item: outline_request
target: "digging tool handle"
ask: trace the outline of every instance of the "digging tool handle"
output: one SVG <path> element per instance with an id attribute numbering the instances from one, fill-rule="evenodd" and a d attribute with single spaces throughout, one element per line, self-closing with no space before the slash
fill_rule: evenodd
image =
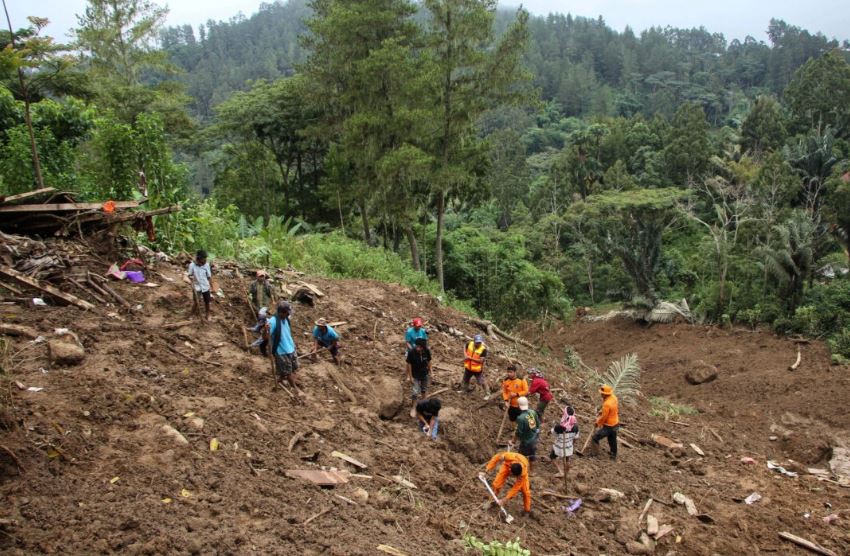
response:
<path id="1" fill-rule="evenodd" d="M 513 520 L 513 518 L 507 511 L 501 503 L 485 477 L 479 474 L 478 479 L 483 483 L 495 502 L 499 507 L 501 512 L 505 519 L 506 523 L 511 523 Z"/>
<path id="2" fill-rule="evenodd" d="M 510 403 L 508 403 L 504 413 L 502 421 L 495 440 L 497 446 L 500 439 L 507 420 L 510 408 Z"/>

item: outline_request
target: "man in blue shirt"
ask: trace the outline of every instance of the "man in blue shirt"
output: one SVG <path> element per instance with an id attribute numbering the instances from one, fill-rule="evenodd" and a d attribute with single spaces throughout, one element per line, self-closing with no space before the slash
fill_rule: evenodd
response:
<path id="1" fill-rule="evenodd" d="M 280 301 L 277 306 L 276 315 L 270 318 L 268 322 L 271 349 L 274 359 L 278 383 L 285 378 L 298 394 L 302 395 L 295 376 L 297 370 L 299 366 L 296 351 L 296 347 L 291 334 L 289 317 L 291 313 L 291 305 L 285 301 Z"/>
<path id="2" fill-rule="evenodd" d="M 339 347 L 339 335 L 327 322 L 325 318 L 320 318 L 315 323 L 312 333 L 315 343 L 312 353 L 312 359 L 315 360 L 317 352 L 322 348 L 327 348 L 332 355 L 334 363 L 339 365 L 338 353 Z"/>
<path id="3" fill-rule="evenodd" d="M 412 326 L 408 328 L 405 334 L 405 339 L 407 350 L 406 355 L 415 349 L 415 341 L 420 338 L 426 340 L 428 339 L 428 335 L 423 326 L 423 320 L 419 317 L 415 317 L 412 322 Z"/>

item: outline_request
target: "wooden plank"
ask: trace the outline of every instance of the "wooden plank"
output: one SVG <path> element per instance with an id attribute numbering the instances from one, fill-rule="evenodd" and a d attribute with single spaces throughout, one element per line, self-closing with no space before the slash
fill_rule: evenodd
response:
<path id="1" fill-rule="evenodd" d="M 52 187 L 48 187 L 46 188 L 38 189 L 33 191 L 17 194 L 7 196 L 3 197 L 0 203 L 7 204 L 36 197 L 57 191 Z"/>
<path id="2" fill-rule="evenodd" d="M 698 446 L 694 443 L 690 443 L 690 445 L 691 449 L 699 455 L 704 457 L 705 455 L 704 451 Z"/>
<path id="3" fill-rule="evenodd" d="M 784 539 L 823 556 L 837 556 L 837 553 L 831 550 L 825 548 L 811 541 L 787 532 L 780 532 L 779 534 L 780 538 Z"/>
<path id="4" fill-rule="evenodd" d="M 0 265 L 0 276 L 6 277 L 24 285 L 44 292 L 67 303 L 78 307 L 85 310 L 94 309 L 94 305 L 75 296 L 64 292 L 49 284 L 40 281 L 25 275 L 10 267 L 4 265 Z"/>
<path id="5" fill-rule="evenodd" d="M 357 403 L 357 399 L 353 392 L 345 385 L 341 378 L 334 369 L 329 366 L 326 371 L 340 389 L 348 398 L 352 403 Z"/>
<path id="6" fill-rule="evenodd" d="M 183 320 L 185 321 L 174 322 L 176 323 L 165 324 L 161 327 L 165 330 L 171 330 L 183 327 L 195 323 L 195 320 Z"/>
<path id="7" fill-rule="evenodd" d="M 323 297 L 326 295 L 315 286 L 304 281 L 300 281 L 296 283 L 310 291 L 318 297 Z"/>
<path id="8" fill-rule="evenodd" d="M 43 203 L 39 204 L 6 205 L 0 207 L 0 213 L 11 213 L 32 212 L 36 213 L 43 212 L 67 212 L 97 210 L 102 210 L 103 203 Z M 144 201 L 118 201 L 114 203 L 116 209 L 121 209 L 138 208 Z"/>
<path id="9" fill-rule="evenodd" d="M 368 466 L 348 455 L 338 451 L 332 451 L 331 456 L 347 462 L 361 469 L 366 469 Z"/>
<path id="10" fill-rule="evenodd" d="M 392 556 L 407 556 L 409 555 L 391 546 L 382 544 L 375 547 L 380 551 L 391 555 Z"/>
<path id="11" fill-rule="evenodd" d="M 289 469 L 285 471 L 285 475 L 290 478 L 304 480 L 320 486 L 334 486 L 342 484 L 347 484 L 349 480 L 350 474 L 345 471 L 328 471 L 306 470 Z"/>

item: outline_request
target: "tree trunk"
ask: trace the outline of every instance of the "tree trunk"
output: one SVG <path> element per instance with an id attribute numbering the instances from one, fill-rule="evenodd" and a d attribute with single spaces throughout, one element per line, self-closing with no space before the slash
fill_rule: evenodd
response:
<path id="1" fill-rule="evenodd" d="M 33 165 L 38 190 L 44 188 L 44 183 L 40 163 L 31 117 L 29 97 L 29 91 L 25 81 L 23 69 L 19 66 L 17 71 L 25 108 L 25 123 L 29 134 Z M 10 33 L 10 42 L 13 52 L 16 46 L 15 41 L 15 36 L 7 8 L 4 1 L 3 5 Z"/>
<path id="2" fill-rule="evenodd" d="M 408 242 L 410 246 L 411 258 L 412 266 L 415 271 L 420 271 L 420 262 L 419 257 L 417 240 L 414 232 L 412 226 L 408 225 L 404 229 Z"/>
<path id="3" fill-rule="evenodd" d="M 340 225 L 343 235 L 345 235 L 345 227 L 342 208 L 341 201 L 341 196 L 338 188 L 337 190 L 337 194 L 338 208 L 340 221 Z"/>
<path id="4" fill-rule="evenodd" d="M 362 225 L 363 226 L 364 240 L 368 245 L 372 246 L 372 237 L 370 228 L 369 224 L 369 220 L 367 208 L 367 203 L 364 198 L 357 203 L 361 213 Z"/>
<path id="5" fill-rule="evenodd" d="M 438 283 L 441 291 L 445 291 L 442 242 L 445 206 L 445 196 L 444 192 L 440 191 L 437 196 L 437 222 L 435 248 L 435 263 Z"/>
<path id="6" fill-rule="evenodd" d="M 393 222 L 392 227 L 393 248 L 393 252 L 397 254 L 399 252 L 400 246 L 401 234 L 395 222 Z"/>

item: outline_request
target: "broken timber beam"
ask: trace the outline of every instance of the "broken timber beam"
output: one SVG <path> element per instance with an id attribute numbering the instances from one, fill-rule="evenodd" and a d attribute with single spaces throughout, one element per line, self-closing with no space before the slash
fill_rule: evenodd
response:
<path id="1" fill-rule="evenodd" d="M 23 193 L 6 196 L 0 196 L 0 204 L 7 204 L 40 196 L 57 191 L 52 186 Z"/>
<path id="2" fill-rule="evenodd" d="M 807 549 L 823 556 L 837 556 L 837 553 L 831 550 L 825 548 L 813 542 L 798 536 L 787 532 L 780 532 L 779 534 L 780 538 L 791 542 L 799 546 Z"/>
<path id="3" fill-rule="evenodd" d="M 0 276 L 10 279 L 29 287 L 39 290 L 65 302 L 85 310 L 94 309 L 94 305 L 77 297 L 70 294 L 66 293 L 51 285 L 30 277 L 10 267 L 4 265 L 0 265 Z"/>
<path id="4" fill-rule="evenodd" d="M 503 331 L 490 321 L 471 317 L 467 317 L 466 320 L 483 328 L 489 333 L 493 332 L 498 335 L 509 341 L 521 344 L 531 349 L 536 349 L 536 346 L 525 340 L 511 335 Z"/>
<path id="5" fill-rule="evenodd" d="M 101 210 L 104 203 L 41 203 L 39 204 L 8 205 L 0 206 L 0 213 L 41 212 L 67 212 L 97 210 Z M 115 202 L 115 209 L 126 209 L 139 207 L 144 201 L 119 201 Z"/>

